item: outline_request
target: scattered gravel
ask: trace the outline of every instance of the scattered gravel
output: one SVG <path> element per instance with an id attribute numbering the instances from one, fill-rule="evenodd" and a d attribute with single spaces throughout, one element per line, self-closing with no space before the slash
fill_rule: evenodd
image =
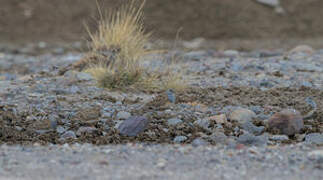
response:
<path id="1" fill-rule="evenodd" d="M 322 179 L 322 158 L 323 110 L 323 50 L 316 51 L 310 47 L 300 46 L 289 52 L 283 53 L 279 50 L 253 52 L 202 50 L 190 52 L 180 51 L 166 53 L 154 58 L 146 57 L 145 66 L 157 69 L 164 66 L 175 53 L 179 61 L 173 65 L 175 69 L 184 71 L 189 87 L 183 91 L 177 91 L 170 89 L 165 92 L 153 93 L 112 91 L 97 87 L 94 79 L 89 74 L 70 70 L 60 76 L 59 69 L 79 60 L 85 54 L 77 53 L 67 53 L 62 49 L 40 55 L 29 55 L 21 53 L 2 53 L 0 60 L 0 144 L 8 144 L 17 146 L 2 145 L 0 149 L 0 178 L 10 178 L 43 179 L 47 177 L 66 179 L 103 179 L 109 174 L 115 179 L 188 179 L 301 179 L 310 175 L 315 179 Z M 116 146 L 93 146 L 113 144 Z M 140 143 L 134 146 L 125 143 Z M 149 145 L 139 145 L 145 142 Z M 39 144 L 48 146 L 38 147 Z"/>

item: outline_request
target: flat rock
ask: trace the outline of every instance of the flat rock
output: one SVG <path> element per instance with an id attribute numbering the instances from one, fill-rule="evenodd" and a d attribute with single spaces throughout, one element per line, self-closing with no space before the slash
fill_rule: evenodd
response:
<path id="1" fill-rule="evenodd" d="M 138 134 L 142 132 L 147 128 L 149 121 L 146 117 L 140 116 L 133 116 L 129 118 L 122 122 L 118 128 L 118 131 L 119 129 L 121 135 L 130 136 L 137 136 Z"/>

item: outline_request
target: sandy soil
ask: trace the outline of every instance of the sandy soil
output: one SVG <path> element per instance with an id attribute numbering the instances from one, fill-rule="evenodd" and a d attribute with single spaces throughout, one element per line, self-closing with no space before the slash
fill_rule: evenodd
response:
<path id="1" fill-rule="evenodd" d="M 178 30 L 182 28 L 180 35 L 181 38 L 188 39 L 199 37 L 203 37 L 209 39 L 227 39 L 238 38 L 246 39 L 265 38 L 269 39 L 276 38 L 281 38 L 288 39 L 292 37 L 302 38 L 309 37 L 318 37 L 323 35 L 323 23 L 321 19 L 322 15 L 323 2 L 319 0 L 282 0 L 282 6 L 285 10 L 285 14 L 277 14 L 274 9 L 260 4 L 252 0 L 203 0 L 199 1 L 191 0 L 149 0 L 145 7 L 146 21 L 147 29 L 155 32 L 156 37 L 164 39 L 174 39 Z M 99 15 L 94 1 L 82 0 L 44 0 L 40 1 L 30 0 L 23 1 L 17 0 L 0 0 L 0 40 L 13 41 L 38 41 L 40 40 L 71 41 L 79 40 L 87 37 L 83 25 L 85 21 L 93 25 L 93 19 Z M 99 0 L 103 10 L 107 10 L 116 6 L 121 2 L 116 0 Z"/>

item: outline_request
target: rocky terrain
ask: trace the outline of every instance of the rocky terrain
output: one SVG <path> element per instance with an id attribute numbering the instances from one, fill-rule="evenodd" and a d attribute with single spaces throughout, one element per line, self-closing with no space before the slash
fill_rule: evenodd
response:
<path id="1" fill-rule="evenodd" d="M 68 71 L 61 75 L 59 70 L 79 60 L 85 53 L 76 50 L 80 45 L 75 43 L 73 48 L 51 47 L 44 42 L 17 49 L 2 48 L 0 52 L 0 144 L 0 178 L 9 177 L 13 179 L 42 179 L 47 176 L 53 179 L 104 179 L 109 175 L 113 179 L 167 179 L 171 177 L 175 179 L 196 179 L 197 177 L 229 179 L 273 179 L 302 179 L 306 177 L 312 179 L 322 179 L 323 146 L 323 49 L 315 49 L 304 45 L 298 46 L 289 51 L 279 50 L 267 50 L 247 51 L 203 49 L 199 50 L 170 50 L 164 53 L 147 55 L 144 59 L 144 65 L 154 70 L 170 63 L 178 70 L 182 70 L 184 78 L 188 85 L 184 91 L 146 92 L 109 90 L 97 87 L 94 79 L 90 74 L 74 71 Z"/>

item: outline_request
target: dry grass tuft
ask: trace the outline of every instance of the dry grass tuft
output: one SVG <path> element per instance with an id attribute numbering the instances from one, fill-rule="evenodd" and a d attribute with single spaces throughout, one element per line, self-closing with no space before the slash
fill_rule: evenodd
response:
<path id="1" fill-rule="evenodd" d="M 144 33 L 143 18 L 143 14 L 142 9 L 144 5 L 145 1 L 143 1 L 140 5 L 136 5 L 135 0 L 131 0 L 129 4 L 124 4 L 121 8 L 117 10 L 113 10 L 104 18 L 101 14 L 101 19 L 98 24 L 98 29 L 97 33 L 93 34 L 90 31 L 91 43 L 91 47 L 94 52 L 103 53 L 112 53 L 116 54 L 114 61 L 116 61 L 109 66 L 114 69 L 126 69 L 129 71 L 137 71 L 139 66 L 139 61 L 142 56 L 150 52 L 144 47 L 148 43 L 151 33 Z"/>
<path id="2" fill-rule="evenodd" d="M 152 73 L 143 68 L 141 63 L 142 57 L 152 52 L 144 48 L 149 41 L 151 33 L 145 33 L 143 23 L 143 13 L 142 9 L 144 5 L 145 1 L 138 5 L 135 0 L 132 0 L 130 3 L 126 4 L 117 10 L 111 11 L 107 16 L 103 17 L 100 11 L 101 18 L 98 24 L 98 31 L 94 33 L 89 32 L 91 40 L 91 47 L 92 49 L 91 56 L 99 57 L 91 59 L 100 59 L 100 61 L 95 63 L 92 62 L 85 71 L 91 73 L 97 80 L 99 86 L 112 89 L 119 89 L 135 87 L 137 89 L 152 91 L 158 91 L 171 87 L 175 89 L 179 84 L 183 84 L 183 81 L 180 81 L 180 76 L 172 74 L 170 70 L 166 73 L 154 72 Z"/>

